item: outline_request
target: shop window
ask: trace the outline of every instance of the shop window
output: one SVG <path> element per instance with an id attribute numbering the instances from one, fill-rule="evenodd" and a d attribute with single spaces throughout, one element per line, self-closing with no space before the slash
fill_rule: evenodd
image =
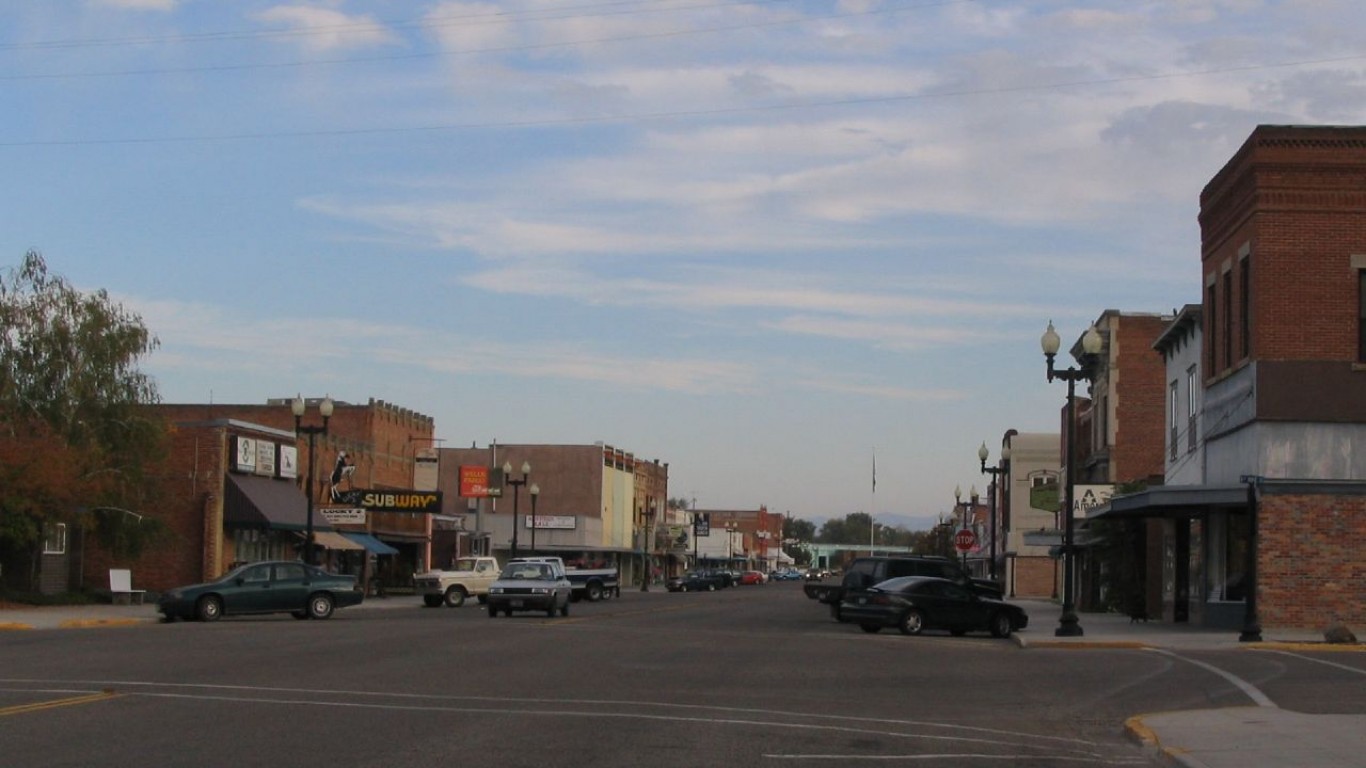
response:
<path id="1" fill-rule="evenodd" d="M 1210 517 L 1210 555 L 1208 573 L 1208 593 L 1212 601 L 1243 602 L 1247 595 L 1246 575 L 1249 558 L 1250 521 L 1246 514 L 1217 514 Z"/>

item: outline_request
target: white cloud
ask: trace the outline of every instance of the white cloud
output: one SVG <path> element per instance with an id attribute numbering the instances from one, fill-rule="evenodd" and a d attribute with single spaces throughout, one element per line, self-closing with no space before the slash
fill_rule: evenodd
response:
<path id="1" fill-rule="evenodd" d="M 333 9 L 307 5 L 280 5 L 256 13 L 253 17 L 262 23 L 282 26 L 296 30 L 301 34 L 282 38 L 312 52 L 361 49 L 400 43 L 400 38 L 382 23 L 367 15 L 349 15 Z"/>

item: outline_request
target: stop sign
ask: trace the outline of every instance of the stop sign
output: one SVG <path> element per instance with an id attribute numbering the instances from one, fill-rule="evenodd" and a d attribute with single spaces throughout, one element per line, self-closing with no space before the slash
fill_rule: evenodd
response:
<path id="1" fill-rule="evenodd" d="M 977 543 L 977 537 L 974 531 L 968 528 L 957 530 L 954 537 L 954 544 L 957 551 L 964 553 L 971 551 Z"/>

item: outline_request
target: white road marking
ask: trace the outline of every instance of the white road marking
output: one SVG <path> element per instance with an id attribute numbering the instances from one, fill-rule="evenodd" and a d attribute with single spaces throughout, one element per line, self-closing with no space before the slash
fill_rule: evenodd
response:
<path id="1" fill-rule="evenodd" d="M 1366 675 L 1366 669 L 1361 669 L 1313 657 L 1291 652 L 1278 650 L 1264 652 L 1275 653 L 1320 664 L 1342 670 L 1362 675 Z"/>
<path id="2" fill-rule="evenodd" d="M 1148 651 L 1173 657 L 1202 668 L 1224 678 L 1255 702 L 1259 707 L 1278 708 L 1276 704 L 1268 697 L 1252 684 L 1232 674 L 1207 663 L 1187 658 L 1178 654 L 1163 649 L 1149 648 Z"/>

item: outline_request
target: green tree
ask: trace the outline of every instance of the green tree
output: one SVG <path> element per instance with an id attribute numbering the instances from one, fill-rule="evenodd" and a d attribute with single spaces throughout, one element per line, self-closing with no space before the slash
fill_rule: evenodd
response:
<path id="1" fill-rule="evenodd" d="M 20 266 L 0 274 L 0 558 L 11 563 L 16 556 L 26 561 L 34 556 L 46 522 L 77 522 L 101 508 L 145 509 L 147 489 L 146 474 L 164 454 L 165 426 L 149 417 L 143 405 L 159 401 L 154 382 L 136 367 L 139 361 L 159 346 L 140 318 L 109 298 L 107 292 L 82 293 L 61 277 L 50 274 L 40 253 L 29 251 Z M 140 537 L 119 536 L 115 525 L 110 537 L 135 546 Z"/>

